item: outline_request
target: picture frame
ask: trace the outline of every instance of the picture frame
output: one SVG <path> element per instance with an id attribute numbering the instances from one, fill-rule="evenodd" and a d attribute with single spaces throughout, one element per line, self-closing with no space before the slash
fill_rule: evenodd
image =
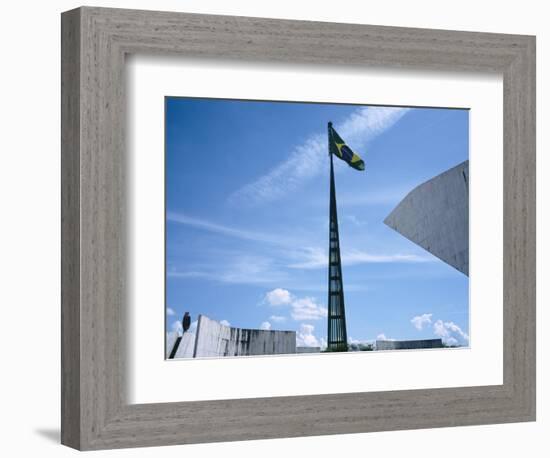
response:
<path id="1" fill-rule="evenodd" d="M 62 410 L 61 443 L 80 450 L 151 446 L 321 435 L 531 421 L 535 420 L 536 379 L 535 288 L 535 37 L 529 36 L 344 24 L 85 7 L 62 13 L 62 154 L 62 308 Z M 306 63 L 454 71 L 490 72 L 502 74 L 504 87 L 504 222 L 503 385 L 465 387 L 150 404 L 127 403 L 124 311 L 127 306 L 126 173 L 124 56 L 141 53 L 229 59 L 295 64 Z M 453 406 L 451 414 L 441 406 Z"/>

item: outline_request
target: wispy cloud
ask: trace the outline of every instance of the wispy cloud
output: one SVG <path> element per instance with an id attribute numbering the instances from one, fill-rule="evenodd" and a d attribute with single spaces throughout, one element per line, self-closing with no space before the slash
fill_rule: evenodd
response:
<path id="1" fill-rule="evenodd" d="M 342 253 L 342 264 L 347 265 L 353 265 L 371 263 L 420 263 L 432 261 L 432 258 L 411 254 L 374 254 L 359 250 L 351 250 Z M 304 252 L 305 258 L 303 261 L 290 264 L 289 267 L 296 269 L 310 269 L 327 268 L 328 256 L 327 251 L 319 248 L 309 248 Z"/>
<path id="2" fill-rule="evenodd" d="M 179 213 L 172 212 L 168 212 L 166 217 L 167 221 L 181 224 L 210 232 L 228 236 L 245 240 L 269 243 L 274 244 L 287 244 L 288 242 L 272 234 L 267 234 L 260 232 L 247 230 L 233 227 L 216 223 L 206 220 Z"/>
<path id="3" fill-rule="evenodd" d="M 308 256 L 313 249 L 307 248 L 307 244 L 303 240 L 311 240 L 310 234 L 303 235 L 303 239 L 294 238 L 290 235 L 264 232 L 245 229 L 233 226 L 230 226 L 180 213 L 168 212 L 166 217 L 169 222 L 181 224 L 189 227 L 223 236 L 251 242 L 258 242 L 282 248 L 288 249 L 282 252 L 283 256 L 286 253 L 293 256 Z M 185 276 L 194 276 L 196 272 L 190 272 Z M 288 233 L 294 232 L 289 228 Z"/>
<path id="4" fill-rule="evenodd" d="M 338 197 L 338 204 L 339 208 L 346 208 L 385 205 L 384 206 L 396 205 L 415 187 L 414 183 L 409 185 L 401 185 L 392 187 L 376 189 L 376 192 L 372 191 L 368 191 L 361 193 L 340 193 Z M 319 199 L 318 205 L 326 205 L 326 199 Z"/>
<path id="5" fill-rule="evenodd" d="M 290 234 L 251 230 L 235 226 L 231 226 L 181 213 L 169 212 L 167 218 L 169 222 L 187 226 L 223 237 L 233 238 L 251 243 L 259 243 L 253 249 L 254 253 L 241 249 L 222 252 L 218 250 L 202 251 L 202 261 L 192 264 L 186 263 L 185 269 L 172 267 L 167 272 L 168 278 L 201 279 L 227 284 L 260 285 L 267 287 L 283 284 L 298 290 L 311 291 L 324 290 L 325 286 L 304 284 L 302 279 L 298 281 L 294 275 L 297 270 L 307 271 L 326 268 L 328 264 L 327 249 L 309 244 L 316 243 L 314 235 L 303 232 L 297 239 L 292 233 L 297 231 L 288 230 Z M 420 263 L 434 261 L 434 257 L 403 253 L 373 253 L 369 251 L 355 250 L 342 251 L 342 261 L 345 266 L 379 263 Z M 348 284 L 346 290 L 365 290 L 367 286 Z"/>
<path id="6" fill-rule="evenodd" d="M 311 135 L 303 144 L 296 146 L 289 154 L 289 158 L 275 166 L 272 170 L 236 191 L 229 198 L 229 202 L 248 205 L 256 205 L 276 200 L 296 190 L 306 182 L 321 173 L 327 160 L 327 147 L 326 134 L 322 133 Z M 354 149 L 361 149 L 369 142 L 389 129 L 408 112 L 409 108 L 391 107 L 363 107 L 355 111 L 344 121 L 334 125 L 338 131 Z"/>
<path id="7" fill-rule="evenodd" d="M 365 221 L 361 220 L 356 216 L 352 214 L 347 214 L 349 215 L 344 215 L 345 220 L 349 221 L 350 222 L 355 226 L 360 227 L 366 226 L 367 224 Z"/>
<path id="8" fill-rule="evenodd" d="M 286 317 L 278 315 L 271 315 L 268 319 L 274 322 L 278 323 L 286 321 Z"/>
<path id="9" fill-rule="evenodd" d="M 430 258 L 420 256 L 412 254 L 373 254 L 358 250 L 347 251 L 342 253 L 342 262 L 346 265 L 350 265 L 368 263 L 412 263 L 427 262 L 431 260 Z"/>
<path id="10" fill-rule="evenodd" d="M 214 274 L 204 271 L 195 271 L 197 270 L 189 271 L 183 271 L 171 270 L 166 273 L 167 277 L 176 278 L 208 278 L 212 276 Z"/>
<path id="11" fill-rule="evenodd" d="M 301 281 L 294 281 L 296 276 L 290 276 L 288 280 L 285 284 L 294 291 L 304 292 L 316 294 L 319 293 L 326 293 L 327 289 L 326 280 L 324 273 L 322 277 L 323 282 L 314 283 L 312 282 L 309 283 Z M 346 282 L 346 292 L 363 292 L 372 290 L 371 286 L 364 284 Z"/>
<path id="12" fill-rule="evenodd" d="M 229 284 L 268 285 L 281 284 L 288 280 L 288 276 L 286 272 L 278 268 L 272 259 L 268 257 L 257 255 L 248 255 L 239 253 L 229 259 L 220 260 L 210 263 L 201 270 L 196 269 L 185 271 L 171 270 L 166 273 L 169 278 L 179 278 L 183 279 L 198 278 Z"/>
<path id="13" fill-rule="evenodd" d="M 316 134 L 307 139 L 303 144 L 296 147 L 285 161 L 277 165 L 265 175 L 239 189 L 229 197 L 229 202 L 251 205 L 255 205 L 276 200 L 300 187 L 304 182 L 318 175 L 326 158 L 326 139 L 324 135 Z"/>

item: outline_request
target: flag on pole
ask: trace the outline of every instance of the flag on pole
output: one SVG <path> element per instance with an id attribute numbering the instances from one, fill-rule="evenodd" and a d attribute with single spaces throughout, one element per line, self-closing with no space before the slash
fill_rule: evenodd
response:
<path id="1" fill-rule="evenodd" d="M 361 171 L 365 170 L 365 166 L 363 161 L 360 156 L 353 152 L 350 147 L 346 145 L 345 141 L 343 140 L 332 126 L 331 123 L 329 127 L 330 141 L 330 152 L 346 162 L 350 166 L 355 169 Z"/>

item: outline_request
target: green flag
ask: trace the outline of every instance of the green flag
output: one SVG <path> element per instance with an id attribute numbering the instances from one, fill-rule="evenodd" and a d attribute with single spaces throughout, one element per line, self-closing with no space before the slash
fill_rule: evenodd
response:
<path id="1" fill-rule="evenodd" d="M 329 138 L 330 152 L 346 162 L 350 166 L 357 170 L 361 171 L 365 170 L 365 166 L 364 162 L 361 157 L 352 151 L 346 144 L 344 140 L 343 140 L 332 126 L 332 123 L 329 123 Z"/>

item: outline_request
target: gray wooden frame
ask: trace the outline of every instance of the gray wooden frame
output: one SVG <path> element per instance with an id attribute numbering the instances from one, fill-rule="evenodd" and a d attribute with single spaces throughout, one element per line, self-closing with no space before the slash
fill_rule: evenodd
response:
<path id="1" fill-rule="evenodd" d="M 535 420 L 535 37 L 526 36 L 281 20 L 83 7 L 62 13 L 62 443 L 80 450 L 303 436 L 525 421 Z M 125 333 L 124 316 L 126 304 L 125 131 L 125 111 L 124 60 L 127 53 L 149 53 L 280 62 L 496 72 L 504 77 L 504 385 L 454 388 L 136 405 L 125 402 Z"/>

